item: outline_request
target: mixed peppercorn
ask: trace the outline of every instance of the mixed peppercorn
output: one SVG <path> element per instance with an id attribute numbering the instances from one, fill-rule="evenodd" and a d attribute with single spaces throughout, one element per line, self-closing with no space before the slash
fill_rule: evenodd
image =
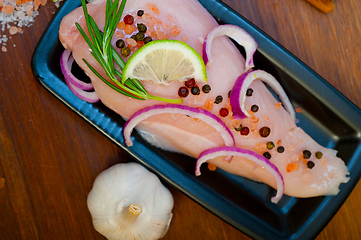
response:
<path id="1" fill-rule="evenodd" d="M 131 34 L 130 38 L 123 38 L 125 39 L 120 38 L 115 42 L 116 47 L 120 49 L 121 55 L 124 57 L 128 57 L 131 53 L 133 51 L 130 49 L 136 47 L 134 46 L 140 47 L 152 41 L 153 40 L 149 35 L 148 37 L 146 33 L 147 31 L 147 27 L 145 24 L 141 23 L 137 23 L 136 26 L 136 31 L 133 26 L 135 20 L 133 16 L 129 14 L 128 13 L 125 17 L 124 15 L 123 21 L 118 24 L 118 28 L 124 30 L 125 34 L 129 35 Z M 140 10 L 136 13 L 138 17 L 142 17 L 144 14 L 144 10 Z"/>
<path id="2" fill-rule="evenodd" d="M 277 153 L 281 154 L 285 152 L 285 147 L 280 145 L 281 141 L 279 140 L 277 143 L 277 148 L 275 143 L 271 141 L 268 141 L 265 145 L 264 149 L 268 150 L 267 151 L 263 151 L 262 155 L 267 159 L 271 159 L 272 157 L 271 150 L 275 149 Z M 309 160 L 312 156 L 311 150 L 307 150 L 307 149 L 302 151 L 301 155 L 307 168 L 311 169 L 315 167 L 315 162 L 310 160 Z M 259 134 L 262 138 L 266 138 L 270 136 L 271 132 L 270 128 L 266 126 L 264 126 L 259 129 Z M 299 164 L 295 162 L 292 162 L 287 164 L 286 168 L 287 172 L 291 172 L 296 170 L 299 168 Z M 241 125 L 238 127 L 234 129 L 242 134 L 240 135 L 248 135 L 249 133 L 249 128 Z M 259 111 L 259 106 L 255 104 L 253 104 L 250 108 L 251 112 L 255 113 Z M 323 157 L 323 153 L 319 151 L 318 151 L 314 154 L 316 159 L 320 159 Z M 253 94 L 253 90 L 254 89 L 250 88 L 246 91 L 246 97 L 251 97 Z M 296 161 L 300 158 L 295 155 L 296 157 Z"/>
<path id="3" fill-rule="evenodd" d="M 201 91 L 196 82 L 194 78 L 190 78 L 184 82 L 184 86 L 180 87 L 178 91 L 178 96 L 184 98 L 188 96 L 190 91 L 192 95 L 200 95 Z M 206 93 L 206 94 L 210 92 L 211 89 L 209 85 L 207 84 L 202 86 L 202 92 Z"/>

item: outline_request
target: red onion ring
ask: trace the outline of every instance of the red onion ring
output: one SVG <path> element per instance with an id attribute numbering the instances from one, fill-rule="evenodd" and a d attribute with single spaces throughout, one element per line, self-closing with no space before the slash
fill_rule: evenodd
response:
<path id="1" fill-rule="evenodd" d="M 271 198 L 272 203 L 278 203 L 282 197 L 284 190 L 284 184 L 283 177 L 276 166 L 263 156 L 256 153 L 252 151 L 246 149 L 242 149 L 237 147 L 221 146 L 222 147 L 217 147 L 206 150 L 201 153 L 198 158 L 196 164 L 195 171 L 195 175 L 197 176 L 201 175 L 200 168 L 202 164 L 208 160 L 221 156 L 237 156 L 246 158 L 260 165 L 270 172 L 274 177 L 276 181 L 277 185 L 277 191 L 276 195 Z"/>
<path id="2" fill-rule="evenodd" d="M 65 49 L 62 54 L 60 61 L 62 72 L 65 78 L 74 86 L 83 90 L 91 90 L 94 88 L 93 87 L 92 83 L 85 83 L 85 82 L 78 79 L 72 74 L 71 70 L 72 64 L 74 61 L 74 59 L 70 51 L 66 49 Z"/>
<path id="3" fill-rule="evenodd" d="M 254 80 L 259 79 L 268 84 L 272 89 L 279 97 L 283 104 L 285 108 L 289 113 L 292 119 L 295 121 L 295 111 L 288 97 L 279 83 L 272 75 L 264 71 L 260 70 L 253 70 L 255 71 L 250 71 L 243 74 L 237 79 L 231 91 L 230 98 L 230 102 L 232 109 L 234 119 L 242 119 L 250 116 L 248 112 L 244 109 L 244 102 L 246 98 L 246 92 L 249 87 Z"/>
<path id="4" fill-rule="evenodd" d="M 64 50 L 61 56 L 60 61 L 61 70 L 64 76 L 64 79 L 67 85 L 72 92 L 79 98 L 90 103 L 94 103 L 99 101 L 99 98 L 95 91 L 89 92 L 85 91 L 88 90 L 92 90 L 94 89 L 92 84 L 90 83 L 86 83 L 76 78 L 71 72 L 71 67 L 74 60 L 72 56 L 70 51 L 66 50 Z"/>
<path id="5" fill-rule="evenodd" d="M 128 146 L 132 145 L 131 135 L 132 131 L 136 125 L 140 122 L 153 115 L 156 115 L 164 113 L 178 113 L 187 115 L 191 117 L 197 118 L 205 122 L 215 128 L 225 141 L 225 146 L 234 146 L 235 142 L 234 138 L 230 130 L 220 118 L 215 115 L 204 109 L 199 108 L 195 108 L 184 105 L 170 104 L 164 105 L 154 105 L 140 110 L 133 114 L 128 120 L 125 124 L 123 132 L 126 145 Z"/>
<path id="6" fill-rule="evenodd" d="M 253 56 L 258 46 L 257 42 L 254 39 L 251 35 L 241 28 L 237 26 L 233 25 L 221 25 L 216 27 L 208 33 L 204 42 L 203 47 L 203 59 L 206 65 L 210 65 L 212 61 L 211 56 L 211 45 L 214 39 L 220 36 L 227 36 L 235 40 L 238 44 L 242 45 L 245 49 L 246 53 L 245 72 L 254 67 Z"/>
<path id="7" fill-rule="evenodd" d="M 68 87 L 71 91 L 75 95 L 80 99 L 90 103 L 95 103 L 99 101 L 100 100 L 96 92 L 94 91 L 90 92 L 84 91 L 85 90 L 79 88 L 75 86 L 65 78 L 65 81 Z"/>

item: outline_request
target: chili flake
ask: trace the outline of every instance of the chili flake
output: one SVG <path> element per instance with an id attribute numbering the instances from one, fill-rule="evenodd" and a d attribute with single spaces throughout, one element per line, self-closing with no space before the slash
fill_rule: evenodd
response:
<path id="1" fill-rule="evenodd" d="M 288 173 L 296 170 L 299 168 L 299 164 L 297 163 L 289 163 L 286 168 L 286 169 Z"/>
<path id="2" fill-rule="evenodd" d="M 208 164 L 208 169 L 211 171 L 215 171 L 217 167 L 216 166 L 216 165 L 209 163 Z"/>

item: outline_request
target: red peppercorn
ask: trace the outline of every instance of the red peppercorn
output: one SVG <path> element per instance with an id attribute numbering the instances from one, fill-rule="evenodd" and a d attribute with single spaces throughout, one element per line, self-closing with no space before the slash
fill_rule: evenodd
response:
<path id="1" fill-rule="evenodd" d="M 264 138 L 269 136 L 271 132 L 271 129 L 268 127 L 262 127 L 259 131 L 260 136 L 263 137 L 264 137 Z"/>
<path id="2" fill-rule="evenodd" d="M 248 135 L 249 133 L 249 128 L 247 127 L 242 127 L 241 131 L 240 132 L 241 135 Z"/>
<path id="3" fill-rule="evenodd" d="M 132 16 L 128 14 L 128 15 L 125 16 L 123 20 L 124 22 L 124 23 L 129 25 L 133 24 L 134 20 L 133 16 Z"/>
<path id="4" fill-rule="evenodd" d="M 191 78 L 186 81 L 185 82 L 185 86 L 189 88 L 191 88 L 195 86 L 195 79 L 193 78 Z"/>
<path id="5" fill-rule="evenodd" d="M 185 87 L 180 87 L 178 91 L 178 95 L 181 97 L 187 97 L 189 93 L 189 90 Z"/>
<path id="6" fill-rule="evenodd" d="M 220 116 L 225 117 L 229 114 L 229 110 L 226 108 L 221 108 L 219 111 Z"/>

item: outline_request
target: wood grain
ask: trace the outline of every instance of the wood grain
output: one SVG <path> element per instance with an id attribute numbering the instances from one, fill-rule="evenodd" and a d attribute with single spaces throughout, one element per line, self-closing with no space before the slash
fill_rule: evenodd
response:
<path id="1" fill-rule="evenodd" d="M 114 144 L 59 101 L 36 81 L 32 73 L 30 65 L 32 53 L 42 33 L 56 10 L 52 3 L 39 9 L 39 15 L 32 26 L 24 29 L 24 33 L 15 35 L 7 42 L 8 52 L 0 54 L 0 181 L 6 180 L 0 191 L 0 239 L 105 239 L 94 230 L 86 204 L 86 198 L 95 178 L 100 172 L 116 163 L 131 161 L 130 157 Z M 335 8 L 328 14 L 323 13 L 304 0 L 275 0 L 271 1 L 257 0 L 223 0 L 230 6 L 268 34 L 318 73 L 343 94 L 361 108 L 361 82 L 358 78 L 361 74 L 360 58 L 361 54 L 361 1 L 355 0 L 335 1 Z M 175 198 L 174 216 L 170 229 L 164 239 L 250 239 L 246 235 L 221 220 L 172 187 L 167 185 Z M 336 215 L 318 236 L 317 240 L 330 239 L 361 239 L 361 184 L 359 183 Z"/>

